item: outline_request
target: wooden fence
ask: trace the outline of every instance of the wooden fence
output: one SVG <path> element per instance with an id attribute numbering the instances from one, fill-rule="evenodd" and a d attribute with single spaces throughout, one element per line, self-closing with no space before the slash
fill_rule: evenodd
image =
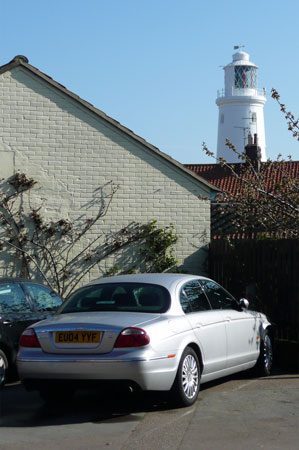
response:
<path id="1" fill-rule="evenodd" d="M 267 314 L 277 325 L 276 339 L 279 363 L 289 369 L 299 370 L 299 240 L 237 240 L 229 242 L 223 239 L 213 240 L 210 246 L 209 259 L 210 276 L 224 286 L 238 298 L 245 297 L 249 299 L 253 309 L 259 310 Z"/>

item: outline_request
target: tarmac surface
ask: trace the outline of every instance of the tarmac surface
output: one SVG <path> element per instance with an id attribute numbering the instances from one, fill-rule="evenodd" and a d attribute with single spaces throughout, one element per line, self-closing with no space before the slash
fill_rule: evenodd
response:
<path id="1" fill-rule="evenodd" d="M 299 375 L 278 373 L 268 378 L 252 378 L 243 374 L 223 380 L 203 385 L 197 403 L 190 408 L 173 409 L 166 399 L 155 394 L 134 398 L 125 392 L 112 395 L 94 392 L 78 392 L 72 404 L 53 407 L 46 406 L 36 393 L 27 393 L 19 383 L 6 386 L 0 394 L 0 450 L 33 450 L 37 449 L 48 450 L 106 449 L 117 450 L 202 450 L 233 450 L 261 449 L 268 450 L 294 450 L 299 448 Z"/>
<path id="2" fill-rule="evenodd" d="M 299 375 L 277 375 L 268 378 L 252 379 L 233 378 L 226 381 L 203 386 L 199 399 L 193 407 L 182 410 L 162 411 L 146 414 L 142 422 L 138 424 L 133 434 L 121 450 L 152 450 L 156 449 L 191 450 L 233 450 L 261 449 L 268 450 L 299 450 Z"/>

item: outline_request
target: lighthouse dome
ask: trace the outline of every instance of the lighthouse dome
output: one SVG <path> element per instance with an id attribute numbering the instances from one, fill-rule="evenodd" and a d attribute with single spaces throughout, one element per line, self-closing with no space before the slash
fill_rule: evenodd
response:
<path id="1" fill-rule="evenodd" d="M 245 52 L 241 51 L 236 53 L 233 56 L 233 61 L 237 61 L 241 60 L 245 61 L 249 61 L 249 54 Z"/>
<path id="2" fill-rule="evenodd" d="M 257 68 L 257 67 L 254 63 L 249 60 L 249 56 L 251 56 L 247 53 L 242 51 L 236 52 L 238 53 L 233 54 L 233 61 L 224 68 L 228 67 L 240 65 L 252 66 Z"/>

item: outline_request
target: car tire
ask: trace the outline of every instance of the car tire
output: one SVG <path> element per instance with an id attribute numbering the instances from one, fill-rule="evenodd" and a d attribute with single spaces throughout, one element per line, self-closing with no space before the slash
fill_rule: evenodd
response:
<path id="1" fill-rule="evenodd" d="M 7 358 L 5 354 L 1 349 L 0 351 L 0 389 L 3 387 L 5 382 L 7 370 L 8 370 L 8 362 Z"/>
<path id="2" fill-rule="evenodd" d="M 198 357 L 194 350 L 190 347 L 187 347 L 184 351 L 179 364 L 175 380 L 173 386 L 171 390 L 171 397 L 174 402 L 176 406 L 191 406 L 197 399 L 200 387 L 200 367 Z"/>
<path id="3" fill-rule="evenodd" d="M 263 338 L 261 339 L 260 346 L 260 352 L 256 367 L 257 374 L 260 376 L 269 376 L 271 373 L 273 362 L 273 344 L 272 339 L 270 333 L 266 330 L 265 330 Z"/>

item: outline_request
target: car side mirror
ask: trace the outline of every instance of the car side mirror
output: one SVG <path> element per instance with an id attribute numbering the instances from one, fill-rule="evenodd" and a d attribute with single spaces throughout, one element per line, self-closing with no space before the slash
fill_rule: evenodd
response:
<path id="1" fill-rule="evenodd" d="M 243 308 L 248 309 L 249 307 L 249 301 L 247 299 L 243 298 L 242 297 L 239 301 L 240 306 Z"/>

